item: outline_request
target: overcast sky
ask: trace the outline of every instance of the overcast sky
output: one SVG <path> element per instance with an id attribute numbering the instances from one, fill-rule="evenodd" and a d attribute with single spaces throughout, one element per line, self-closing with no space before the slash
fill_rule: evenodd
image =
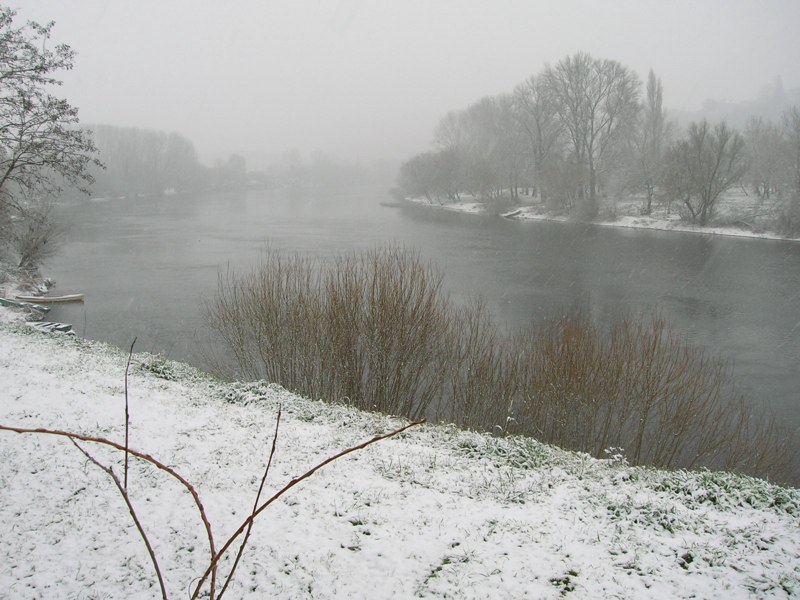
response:
<path id="1" fill-rule="evenodd" d="M 192 139 L 204 162 L 241 152 L 251 168 L 293 147 L 306 156 L 320 152 L 362 162 L 405 157 L 428 148 L 435 123 L 449 110 L 462 108 L 484 96 L 509 91 L 527 77 L 579 50 L 622 62 L 644 78 L 651 67 L 663 81 L 666 106 L 696 111 L 707 98 L 732 101 L 751 100 L 780 74 L 787 90 L 800 86 L 800 42 L 796 41 L 800 15 L 799 0 L 308 0 L 16 0 L 20 20 L 56 21 L 53 40 L 68 43 L 78 52 L 75 69 L 65 75 L 61 94 L 79 108 L 82 122 L 115 124 L 179 132 Z"/>

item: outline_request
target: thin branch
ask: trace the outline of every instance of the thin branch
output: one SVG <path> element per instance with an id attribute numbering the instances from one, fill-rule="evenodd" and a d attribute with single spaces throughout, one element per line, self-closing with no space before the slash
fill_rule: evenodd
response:
<path id="1" fill-rule="evenodd" d="M 135 336 L 130 347 L 128 359 L 126 364 L 124 380 L 125 410 L 125 439 L 124 482 L 125 491 L 127 491 L 128 478 L 129 446 L 129 405 L 128 382 L 128 375 L 134 346 L 137 339 Z"/>
<path id="2" fill-rule="evenodd" d="M 87 457 L 87 459 L 104 471 L 110 476 L 124 500 L 128 508 L 130 514 L 144 542 L 154 567 L 160 586 L 163 600 L 167 600 L 167 594 L 162 574 L 152 546 L 146 534 L 128 495 L 127 490 L 122 484 L 111 467 L 106 467 L 97 460 L 77 443 L 74 439 L 70 439 L 77 449 Z"/>
<path id="3" fill-rule="evenodd" d="M 183 485 L 190 493 L 197 507 L 201 519 L 205 527 L 213 566 L 212 584 L 216 577 L 216 561 L 213 560 L 216 555 L 215 544 L 210 523 L 198 494 L 193 486 L 184 478 L 173 469 L 147 454 L 131 449 L 127 449 L 130 455 L 150 463 L 159 469 L 169 474 Z M 125 446 L 107 439 L 83 435 L 65 431 L 40 428 L 35 429 L 11 427 L 0 424 L 0 431 L 9 431 L 22 434 L 30 433 L 51 435 L 61 437 L 65 437 L 71 440 L 77 440 L 105 445 L 122 451 L 126 450 Z M 206 577 L 210 571 L 206 570 Z"/>
<path id="4" fill-rule="evenodd" d="M 279 405 L 277 415 L 271 450 L 268 459 L 266 467 L 252 508 L 251 517 L 254 516 L 259 504 L 260 499 L 272 462 L 275 453 L 281 416 L 283 406 Z M 225 592 L 230 582 L 239 563 L 250 536 L 253 524 L 252 519 L 248 526 L 243 540 L 230 571 L 221 590 L 215 600 L 220 600 Z"/>
<path id="5" fill-rule="evenodd" d="M 211 563 L 201 578 L 192 596 L 192 600 L 198 597 L 203 584 L 220 559 L 236 539 L 254 520 L 257 516 L 276 500 L 286 493 L 290 489 L 302 481 L 310 477 L 320 469 L 346 455 L 364 448 L 372 444 L 395 436 L 412 427 L 423 424 L 427 421 L 423 419 L 410 423 L 399 429 L 383 435 L 376 436 L 358 445 L 342 451 L 322 461 L 299 477 L 293 479 L 255 510 L 230 537 L 216 555 L 212 559 Z"/>
<path id="6" fill-rule="evenodd" d="M 202 504 L 194 487 L 174 470 L 151 456 L 128 448 L 130 455 L 150 463 L 173 477 L 184 485 L 193 498 L 206 529 L 211 551 L 210 563 L 196 587 L 191 599 L 197 598 L 203 585 L 210 575 L 214 581 L 219 560 L 241 534 L 250 527 L 256 517 L 275 501 L 300 482 L 308 478 L 326 465 L 353 452 L 363 449 L 372 444 L 395 436 L 412 427 L 425 423 L 425 418 L 408 424 L 392 432 L 374 437 L 360 444 L 342 451 L 322 461 L 299 477 L 293 479 L 266 501 L 255 509 L 251 514 L 230 537 L 218 552 L 214 551 L 215 546 L 210 524 Z M 69 438 L 73 443 L 77 440 L 105 445 L 125 452 L 125 446 L 104 438 L 83 435 L 71 432 L 41 428 L 23 428 L 0 425 L 0 431 L 9 431 L 22 434 L 31 433 L 50 435 Z M 129 503 L 124 489 L 112 471 L 110 474 L 118 485 L 120 491 Z"/>

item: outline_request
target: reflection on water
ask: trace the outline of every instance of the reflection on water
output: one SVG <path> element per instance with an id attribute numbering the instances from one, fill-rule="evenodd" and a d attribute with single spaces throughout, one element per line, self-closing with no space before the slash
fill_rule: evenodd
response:
<path id="1" fill-rule="evenodd" d="M 768 403 L 785 423 L 800 425 L 800 244 L 651 231 L 626 231 L 568 223 L 525 222 L 423 209 L 396 209 L 378 205 L 389 198 L 381 189 L 319 190 L 225 195 L 186 196 L 84 203 L 64 209 L 73 224 L 68 245 L 45 270 L 58 281 L 58 292 L 86 292 L 86 304 L 56 307 L 52 318 L 73 323 L 79 333 L 126 347 L 138 335 L 137 348 L 195 362 L 199 362 L 198 342 L 206 337 L 201 304 L 214 295 L 219 266 L 249 267 L 266 246 L 322 256 L 389 243 L 414 247 L 444 271 L 446 288 L 457 302 L 482 297 L 501 324 L 513 328 L 582 308 L 604 321 L 626 311 L 658 311 L 694 342 L 732 357 L 740 387 L 754 398 Z"/>

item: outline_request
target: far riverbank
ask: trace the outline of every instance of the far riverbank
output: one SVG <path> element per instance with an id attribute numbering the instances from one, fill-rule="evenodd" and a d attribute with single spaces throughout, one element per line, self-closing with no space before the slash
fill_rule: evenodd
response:
<path id="1" fill-rule="evenodd" d="M 617 217 L 596 220 L 589 223 L 596 226 L 639 229 L 736 237 L 741 237 L 793 242 L 800 242 L 800 237 L 787 237 L 744 218 L 738 218 L 730 216 L 730 210 L 725 205 L 722 212 L 729 216 L 720 216 L 712 225 L 702 226 L 686 221 L 679 212 L 666 210 L 662 207 L 655 208 L 650 215 L 640 214 L 641 198 L 619 203 L 614 207 Z M 490 214 L 521 221 L 575 222 L 568 216 L 548 212 L 539 204 L 535 205 L 504 200 L 501 208 L 465 195 L 461 200 L 436 203 L 422 197 L 405 198 L 408 203 L 429 208 L 471 214 Z"/>

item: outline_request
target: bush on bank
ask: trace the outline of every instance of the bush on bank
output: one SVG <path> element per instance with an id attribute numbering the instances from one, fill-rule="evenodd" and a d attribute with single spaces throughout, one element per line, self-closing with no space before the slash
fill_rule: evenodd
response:
<path id="1" fill-rule="evenodd" d="M 611 448 L 621 449 L 628 462 L 669 468 L 709 467 L 735 471 L 790 482 L 794 444 L 790 432 L 780 429 L 765 411 L 757 411 L 733 387 L 730 370 L 725 360 L 692 347 L 659 317 L 634 316 L 601 326 L 579 314 L 507 335 L 494 324 L 481 303 L 458 307 L 442 292 L 442 274 L 410 250 L 391 246 L 337 257 L 325 261 L 267 251 L 252 272 L 240 273 L 231 268 L 220 274 L 217 296 L 207 307 L 208 320 L 232 359 L 233 373 L 238 377 L 269 380 L 302 394 L 414 419 L 422 416 L 500 435 L 519 434 L 601 457 Z"/>

